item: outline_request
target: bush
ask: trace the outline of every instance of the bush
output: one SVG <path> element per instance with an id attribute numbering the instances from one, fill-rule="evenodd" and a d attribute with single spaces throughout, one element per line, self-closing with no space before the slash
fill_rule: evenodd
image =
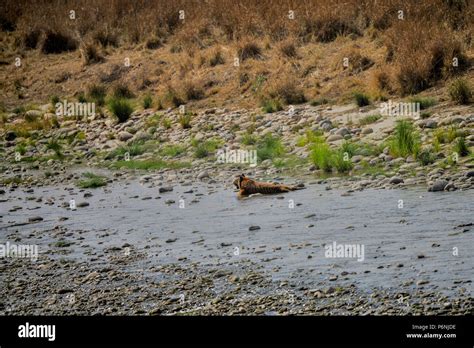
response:
<path id="1" fill-rule="evenodd" d="M 172 106 L 177 107 L 185 103 L 182 99 L 172 87 L 168 87 L 166 92 L 163 98 L 162 99 L 165 104 Z"/>
<path id="2" fill-rule="evenodd" d="M 359 125 L 362 126 L 374 123 L 381 119 L 383 117 L 379 114 L 373 114 L 375 115 L 370 115 L 366 116 L 359 120 Z"/>
<path id="3" fill-rule="evenodd" d="M 285 152 L 284 146 L 281 142 L 280 138 L 274 137 L 270 134 L 266 134 L 258 143 L 257 148 L 257 157 L 259 161 L 263 161 L 267 159 L 273 159 L 282 156 Z"/>
<path id="4" fill-rule="evenodd" d="M 470 151 L 463 136 L 462 136 L 457 139 L 457 141 L 454 147 L 455 152 L 457 152 L 459 156 L 463 157 L 469 155 L 470 153 Z"/>
<path id="5" fill-rule="evenodd" d="M 106 178 L 89 172 L 85 173 L 83 173 L 84 180 L 81 180 L 76 183 L 77 186 L 84 189 L 89 188 L 95 188 L 99 187 L 104 186 L 107 184 Z"/>
<path id="6" fill-rule="evenodd" d="M 89 87 L 88 92 L 89 97 L 99 106 L 103 106 L 105 103 L 105 99 L 107 91 L 106 90 L 105 86 L 101 85 L 98 85 L 94 84 Z"/>
<path id="7" fill-rule="evenodd" d="M 163 44 L 160 38 L 156 37 L 152 37 L 147 40 L 145 45 L 147 49 L 152 49 L 152 50 L 160 48 Z"/>
<path id="8" fill-rule="evenodd" d="M 254 135 L 249 133 L 245 133 L 242 137 L 241 143 L 245 145 L 255 145 L 257 142 L 257 137 Z"/>
<path id="9" fill-rule="evenodd" d="M 192 118 L 192 114 L 188 112 L 185 113 L 180 115 L 178 121 L 182 128 L 185 129 L 191 128 L 191 123 L 190 125 Z"/>
<path id="10" fill-rule="evenodd" d="M 116 118 L 117 118 L 120 123 L 126 122 L 134 111 L 132 106 L 128 100 L 121 98 L 111 98 L 109 102 L 109 109 Z"/>
<path id="11" fill-rule="evenodd" d="M 395 129 L 395 133 L 390 142 L 390 150 L 393 156 L 399 157 L 397 156 L 405 157 L 412 154 L 416 156 L 418 152 L 420 147 L 420 143 L 419 136 L 415 131 L 413 124 L 405 120 L 402 120 L 397 122 Z"/>
<path id="12" fill-rule="evenodd" d="M 51 103 L 54 108 L 55 106 L 59 101 L 60 103 L 60 99 L 57 95 L 53 95 L 51 98 Z"/>
<path id="13" fill-rule="evenodd" d="M 33 29 L 26 33 L 23 39 L 24 45 L 27 49 L 36 49 L 37 46 L 41 35 L 41 31 L 38 29 Z"/>
<path id="14" fill-rule="evenodd" d="M 325 98 L 318 98 L 318 99 L 311 101 L 310 105 L 313 106 L 317 106 L 324 105 L 329 103 L 329 100 Z"/>
<path id="15" fill-rule="evenodd" d="M 177 145 L 167 145 L 160 149 L 160 154 L 164 156 L 175 157 L 181 154 L 185 151 L 185 148 L 183 146 Z"/>
<path id="16" fill-rule="evenodd" d="M 151 96 L 150 95 L 146 95 L 143 100 L 143 108 L 146 109 L 150 108 L 152 105 L 153 101 Z"/>
<path id="17" fill-rule="evenodd" d="M 81 50 L 81 54 L 83 62 L 84 65 L 88 65 L 90 64 L 103 62 L 105 59 L 100 53 L 97 47 L 92 43 L 86 43 L 82 45 Z"/>
<path id="18" fill-rule="evenodd" d="M 248 41 L 248 42 L 243 43 L 238 49 L 238 56 L 242 62 L 243 61 L 253 58 L 254 59 L 259 59 L 261 56 L 261 52 L 262 54 L 261 48 L 256 43 Z"/>
<path id="19" fill-rule="evenodd" d="M 133 98 L 134 96 L 133 92 L 130 89 L 127 85 L 120 83 L 122 84 L 117 84 L 114 88 L 113 95 L 115 98 L 122 99 L 124 98 L 129 99 Z"/>
<path id="20" fill-rule="evenodd" d="M 417 159 L 421 164 L 425 166 L 431 164 L 435 162 L 437 157 L 435 153 L 434 154 L 434 149 L 430 148 L 426 149 L 424 149 L 418 154 Z"/>
<path id="21" fill-rule="evenodd" d="M 360 107 L 370 105 L 370 101 L 368 96 L 367 95 L 360 92 L 355 92 L 353 95 L 357 105 Z"/>
<path id="22" fill-rule="evenodd" d="M 345 151 L 342 148 L 337 151 L 333 152 L 332 158 L 332 162 L 334 167 L 340 173 L 348 173 L 353 168 L 353 164 L 351 160 L 350 159 L 349 153 Z"/>
<path id="23" fill-rule="evenodd" d="M 170 119 L 163 119 L 162 124 L 165 129 L 170 129 L 172 125 L 172 123 Z"/>
<path id="24" fill-rule="evenodd" d="M 409 102 L 414 103 L 416 103 L 420 105 L 420 110 L 423 110 L 436 104 L 436 103 L 435 99 L 431 98 L 416 96 L 417 97 L 413 97 L 409 98 Z"/>
<path id="25" fill-rule="evenodd" d="M 281 104 L 279 100 L 275 99 L 267 99 L 262 102 L 262 108 L 265 113 L 271 113 L 283 110 L 283 106 Z"/>
<path id="26" fill-rule="evenodd" d="M 87 99 L 83 93 L 81 92 L 78 96 L 77 98 L 79 103 L 86 103 L 87 101 Z"/>
<path id="27" fill-rule="evenodd" d="M 268 87 L 268 94 L 271 99 L 277 99 L 287 104 L 298 104 L 305 103 L 306 99 L 302 89 L 297 85 L 297 81 L 292 78 L 280 78 Z"/>
<path id="28" fill-rule="evenodd" d="M 295 44 L 292 41 L 288 40 L 289 41 L 282 42 L 279 46 L 279 50 L 282 54 L 284 57 L 291 58 L 296 58 L 297 56 L 297 52 Z"/>
<path id="29" fill-rule="evenodd" d="M 60 158 L 63 157 L 62 151 L 62 147 L 58 140 L 53 138 L 46 143 L 46 147 L 48 150 L 52 150 L 55 154 L 56 156 Z"/>
<path id="30" fill-rule="evenodd" d="M 64 52 L 70 51 L 74 51 L 77 47 L 77 42 L 69 36 L 63 33 L 59 32 L 50 31 L 46 33 L 46 36 L 42 46 L 42 52 L 46 54 L 58 54 Z"/>
<path id="31" fill-rule="evenodd" d="M 131 156 L 130 157 L 142 155 L 145 151 L 145 147 L 143 143 L 143 141 L 134 141 L 131 143 L 126 145 L 120 146 L 113 150 L 114 151 L 109 152 L 105 158 L 106 159 L 108 160 L 117 158 L 120 159 L 124 159 L 126 153 L 127 153 Z"/>
<path id="32" fill-rule="evenodd" d="M 469 104 L 472 97 L 473 93 L 469 84 L 466 80 L 462 79 L 457 79 L 450 85 L 449 89 L 449 93 L 452 100 L 453 101 L 459 104 Z"/>
<path id="33" fill-rule="evenodd" d="M 205 93 L 201 83 L 196 81 L 186 81 L 183 86 L 183 94 L 186 100 L 199 100 L 204 98 L 205 97 Z"/>
<path id="34" fill-rule="evenodd" d="M 209 65 L 212 67 L 216 66 L 220 64 L 224 64 L 225 62 L 224 58 L 221 51 L 219 50 L 215 50 L 212 54 L 211 59 L 210 57 Z"/>
<path id="35" fill-rule="evenodd" d="M 196 147 L 195 148 L 194 156 L 197 158 L 203 158 L 208 156 L 218 148 L 220 144 L 217 140 L 212 139 L 207 141 L 201 142 L 199 142 L 195 140 L 192 141 L 192 146 Z"/>
<path id="36" fill-rule="evenodd" d="M 331 172 L 333 165 L 332 159 L 333 153 L 329 146 L 326 142 L 321 141 L 311 144 L 311 150 L 310 157 L 313 163 L 317 168 L 326 172 Z"/>

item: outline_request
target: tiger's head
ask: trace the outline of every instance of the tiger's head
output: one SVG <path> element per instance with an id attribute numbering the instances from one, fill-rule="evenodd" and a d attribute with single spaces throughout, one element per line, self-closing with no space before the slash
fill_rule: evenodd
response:
<path id="1" fill-rule="evenodd" d="M 246 178 L 245 174 L 243 174 L 236 176 L 236 177 L 233 182 L 233 184 L 236 188 L 240 190 L 241 186 L 241 182 Z"/>

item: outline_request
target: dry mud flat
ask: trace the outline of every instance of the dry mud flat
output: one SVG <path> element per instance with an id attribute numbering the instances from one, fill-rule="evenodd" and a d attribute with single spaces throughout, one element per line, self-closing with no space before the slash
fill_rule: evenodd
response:
<path id="1" fill-rule="evenodd" d="M 367 189 L 350 193 L 321 184 L 307 185 L 307 189 L 288 194 L 237 200 L 230 187 L 218 182 L 203 183 L 187 182 L 168 189 L 157 184 L 154 175 L 137 180 L 116 181 L 104 188 L 81 190 L 69 185 L 14 189 L 1 201 L 0 237 L 13 244 L 36 244 L 39 250 L 39 259 L 0 258 L 0 314 L 8 314 L 296 314 L 381 314 L 472 314 L 473 221 L 472 190 L 440 193 L 426 192 L 426 188 L 382 190 Z M 325 246 L 335 243 L 364 245 L 364 258 L 326 258 Z M 69 210 L 68 203 L 72 197 L 77 201 L 77 210 Z"/>

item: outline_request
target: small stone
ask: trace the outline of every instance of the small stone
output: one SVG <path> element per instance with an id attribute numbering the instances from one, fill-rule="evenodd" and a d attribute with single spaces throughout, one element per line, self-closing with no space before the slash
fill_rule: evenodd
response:
<path id="1" fill-rule="evenodd" d="M 253 231 L 261 229 L 261 227 L 256 225 L 251 226 L 249 227 L 249 231 Z"/>
<path id="2" fill-rule="evenodd" d="M 162 193 L 169 192 L 173 191 L 173 187 L 160 187 L 159 189 L 159 193 Z"/>
<path id="3" fill-rule="evenodd" d="M 394 177 L 391 178 L 389 182 L 391 184 L 399 184 L 404 182 L 404 180 L 402 178 L 394 176 Z"/>
<path id="4" fill-rule="evenodd" d="M 439 180 L 435 182 L 428 188 L 429 193 L 430 192 L 435 192 L 444 191 L 445 188 L 448 184 L 449 183 L 445 180 Z"/>
<path id="5" fill-rule="evenodd" d="M 123 131 L 118 134 L 118 138 L 119 140 L 124 142 L 132 138 L 134 136 L 130 133 L 125 131 Z"/>

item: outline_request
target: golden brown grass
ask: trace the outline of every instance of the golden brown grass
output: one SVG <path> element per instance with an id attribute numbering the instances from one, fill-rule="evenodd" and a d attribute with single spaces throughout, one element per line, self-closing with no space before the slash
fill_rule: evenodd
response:
<path id="1" fill-rule="evenodd" d="M 65 90 L 75 93 L 85 84 L 125 82 L 135 91 L 156 95 L 163 106 L 177 106 L 187 102 L 207 106 L 239 103 L 243 107 L 259 105 L 262 97 L 273 96 L 285 103 L 301 102 L 304 98 L 325 97 L 332 100 L 341 98 L 355 89 L 368 89 L 375 94 L 410 94 L 435 86 L 442 86 L 448 77 L 465 74 L 473 54 L 471 38 L 474 7 L 466 1 L 433 0 L 405 1 L 348 0 L 335 2 L 330 0 L 297 1 L 241 0 L 177 0 L 133 1 L 111 0 L 66 0 L 59 2 L 40 0 L 34 2 L 6 0 L 0 4 L 0 25 L 3 30 L 1 60 L 10 64 L 0 70 L 3 92 L 1 98 L 7 104 L 18 103 L 20 96 L 42 101 Z M 19 70 L 10 63 L 19 55 L 27 57 L 28 64 Z M 342 66 L 341 56 L 348 56 L 350 65 L 347 69 Z M 22 80 L 27 87 L 18 87 L 14 80 Z M 76 20 L 69 19 L 70 9 L 75 11 Z M 61 79 L 56 78 L 64 73 L 75 78 Z M 127 57 L 131 63 L 130 68 L 123 65 Z M 460 62 L 456 68 L 452 63 L 454 57 Z M 234 66 L 235 58 L 240 58 L 240 66 Z M 101 61 L 105 55 L 108 59 L 102 64 L 92 64 Z M 82 59 L 76 48 L 82 48 Z M 403 20 L 398 17 L 403 10 Z M 77 44 L 85 41 L 88 46 Z"/>

